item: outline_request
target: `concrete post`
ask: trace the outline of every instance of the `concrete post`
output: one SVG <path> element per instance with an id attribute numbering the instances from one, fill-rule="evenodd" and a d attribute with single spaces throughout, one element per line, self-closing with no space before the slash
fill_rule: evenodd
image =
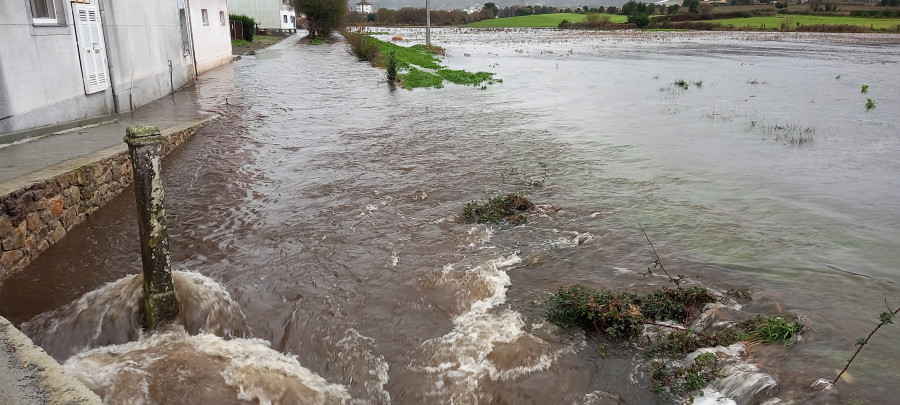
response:
<path id="1" fill-rule="evenodd" d="M 430 47 L 431 45 L 431 29 L 430 6 L 430 0 L 426 0 L 426 45 Z"/>
<path id="2" fill-rule="evenodd" d="M 136 201 L 141 247 L 144 281 L 144 299 L 146 324 L 151 329 L 173 318 L 178 313 L 179 307 L 175 294 L 170 262 L 170 256 L 164 208 L 164 197 L 161 173 L 161 144 L 163 139 L 157 126 L 138 126 L 127 128 L 124 140 L 128 145 L 133 168 Z"/>

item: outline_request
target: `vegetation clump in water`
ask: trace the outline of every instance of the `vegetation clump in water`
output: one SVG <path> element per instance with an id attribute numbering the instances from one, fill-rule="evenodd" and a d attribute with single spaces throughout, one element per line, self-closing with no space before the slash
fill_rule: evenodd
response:
<path id="1" fill-rule="evenodd" d="M 526 197 L 520 193 L 511 193 L 504 195 L 499 195 L 489 198 L 486 203 L 481 203 L 474 201 L 467 203 L 463 210 L 462 217 L 464 222 L 485 224 L 486 223 L 501 224 L 506 223 L 518 225 L 527 222 L 528 216 L 525 214 L 533 208 L 534 204 Z"/>
<path id="2" fill-rule="evenodd" d="M 563 287 L 548 300 L 549 309 L 548 316 L 549 320 L 563 326 L 579 326 L 592 329 L 615 338 L 632 339 L 639 337 L 644 325 L 665 321 L 684 323 L 699 314 L 705 304 L 717 301 L 706 288 L 696 287 L 685 289 L 662 288 L 645 295 L 640 295 L 628 292 L 601 291 L 576 285 L 567 288 Z"/>
<path id="3" fill-rule="evenodd" d="M 722 366 L 714 353 L 702 353 L 682 364 L 679 359 L 701 348 L 732 345 L 739 342 L 754 343 L 778 343 L 789 344 L 795 342 L 806 326 L 796 317 L 758 316 L 711 333 L 704 333 L 677 325 L 690 323 L 699 316 L 704 306 L 718 301 L 717 297 L 704 287 L 678 288 L 663 287 L 644 295 L 627 292 L 602 291 L 576 285 L 568 287 L 562 287 L 547 300 L 549 320 L 563 327 L 577 326 L 619 341 L 644 342 L 640 338 L 647 325 L 670 331 L 647 335 L 643 353 L 648 362 L 648 373 L 655 393 L 685 398 L 721 376 Z"/>

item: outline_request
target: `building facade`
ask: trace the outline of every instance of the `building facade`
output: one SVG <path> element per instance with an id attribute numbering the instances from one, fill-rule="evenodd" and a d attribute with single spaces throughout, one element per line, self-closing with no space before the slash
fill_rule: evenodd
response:
<path id="1" fill-rule="evenodd" d="M 246 15 L 254 19 L 259 29 L 273 30 L 292 31 L 296 29 L 296 14 L 291 4 L 291 0 L 228 0 L 229 11 L 233 14 Z"/>
<path id="2" fill-rule="evenodd" d="M 201 74 L 207 71 L 232 62 L 233 58 L 232 53 L 228 15 L 229 11 L 225 0 L 189 0 L 189 11 L 197 74 Z"/>
<path id="3" fill-rule="evenodd" d="M 368 14 L 373 13 L 373 8 L 372 4 L 364 0 L 357 3 L 352 6 L 352 11 L 362 14 Z"/>
<path id="4" fill-rule="evenodd" d="M 230 61 L 226 0 L 170 0 L 148 1 L 84 0 L 0 0 L 0 36 L 6 39 L 0 49 L 0 135 L 68 123 L 75 123 L 119 112 L 126 112 L 157 99 L 193 81 L 201 66 L 208 69 Z M 225 17 L 224 36 L 218 34 L 220 10 Z M 201 12 L 206 9 L 210 26 L 203 26 Z"/>

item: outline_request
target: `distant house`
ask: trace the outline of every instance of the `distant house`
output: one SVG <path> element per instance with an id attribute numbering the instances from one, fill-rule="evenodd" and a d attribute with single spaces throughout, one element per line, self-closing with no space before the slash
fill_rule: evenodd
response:
<path id="1" fill-rule="evenodd" d="M 4 38 L 0 51 L 0 140 L 7 134 L 49 126 L 75 124 L 118 112 L 126 112 L 157 99 L 193 81 L 198 73 L 230 61 L 231 54 L 227 23 L 221 26 L 228 13 L 226 0 L 119 1 L 115 0 L 0 0 L 0 38 Z"/>
<path id="2" fill-rule="evenodd" d="M 290 0 L 228 0 L 228 6 L 231 13 L 249 16 L 255 20 L 259 29 L 286 31 L 294 31 L 296 28 L 296 15 Z"/>
<path id="3" fill-rule="evenodd" d="M 352 6 L 352 11 L 362 14 L 369 14 L 373 12 L 373 8 L 372 4 L 364 0 L 359 2 Z"/>

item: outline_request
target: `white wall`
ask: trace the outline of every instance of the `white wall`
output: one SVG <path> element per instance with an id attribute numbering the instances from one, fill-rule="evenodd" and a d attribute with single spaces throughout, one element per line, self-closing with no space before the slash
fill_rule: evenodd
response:
<path id="1" fill-rule="evenodd" d="M 62 16 L 64 25 L 48 26 L 35 26 L 32 22 L 29 0 L 1 0 L 0 5 L 0 83 L 0 134 L 38 127 L 100 116 L 114 112 L 111 93 L 107 91 L 86 95 L 83 82 L 70 5 L 66 2 L 57 1 L 58 14 Z"/>
<path id="2" fill-rule="evenodd" d="M 189 51 L 186 55 L 183 49 L 178 4 L 177 0 L 138 1 L 102 0 L 101 6 L 107 45 L 109 52 L 110 71 L 120 111 L 129 111 L 159 98 L 192 82 L 194 77 L 193 56 Z M 172 64 L 171 72 L 169 68 L 170 60 Z"/>
<path id="3" fill-rule="evenodd" d="M 228 19 L 229 13 L 226 0 L 190 0 L 190 11 L 198 74 L 232 62 L 232 52 Z M 207 10 L 208 24 L 204 24 L 202 20 L 202 13 L 203 9 Z M 224 17 L 224 24 L 220 18 L 220 12 Z"/>
<path id="4" fill-rule="evenodd" d="M 253 18 L 261 29 L 294 29 L 293 25 L 288 28 L 288 24 L 283 25 L 282 15 L 282 11 L 294 13 L 289 4 L 285 5 L 283 0 L 228 0 L 229 13 L 246 15 Z"/>

